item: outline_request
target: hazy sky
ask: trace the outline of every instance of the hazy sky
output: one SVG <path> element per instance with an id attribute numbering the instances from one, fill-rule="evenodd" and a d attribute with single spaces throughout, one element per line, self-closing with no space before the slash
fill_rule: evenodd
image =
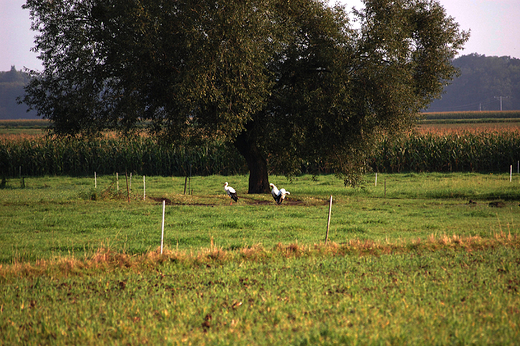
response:
<path id="1" fill-rule="evenodd" d="M 463 30 L 471 29 L 471 36 L 461 55 L 473 53 L 483 54 L 487 56 L 508 56 L 520 58 L 520 0 L 439 0 L 449 15 L 455 18 Z M 14 64 L 18 70 L 24 67 L 35 69 L 42 69 L 36 53 L 29 51 L 34 45 L 34 33 L 30 29 L 29 11 L 21 9 L 26 0 L 0 0 L 0 71 L 8 71 Z M 349 8 L 354 7 L 361 8 L 363 3 L 359 0 L 340 0 Z"/>

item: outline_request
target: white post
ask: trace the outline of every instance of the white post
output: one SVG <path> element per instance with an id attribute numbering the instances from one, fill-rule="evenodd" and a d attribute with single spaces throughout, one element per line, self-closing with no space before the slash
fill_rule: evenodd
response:
<path id="1" fill-rule="evenodd" d="M 145 177 L 143 174 L 143 200 L 147 199 L 146 198 L 146 186 Z"/>
<path id="2" fill-rule="evenodd" d="M 116 171 L 116 183 L 117 191 L 119 191 L 119 183 L 118 178 L 118 174 Z"/>
<path id="3" fill-rule="evenodd" d="M 162 223 L 161 244 L 161 256 L 163 253 L 163 245 L 164 233 L 164 229 L 165 211 L 165 200 L 163 200 L 162 208 L 163 206 L 162 213 Z"/>
<path id="4" fill-rule="evenodd" d="M 326 236 L 325 240 L 325 244 L 327 244 L 329 231 L 330 225 L 331 216 L 332 200 L 332 194 L 330 197 L 329 210 L 327 226 Z"/>
<path id="5" fill-rule="evenodd" d="M 95 188 L 97 188 L 97 177 L 96 172 L 94 172 L 95 184 Z"/>
<path id="6" fill-rule="evenodd" d="M 375 174 L 375 186 L 377 186 L 377 171 Z"/>
<path id="7" fill-rule="evenodd" d="M 513 168 L 512 170 L 512 165 L 510 165 L 510 182 L 512 182 L 512 172 Z"/>
<path id="8" fill-rule="evenodd" d="M 130 173 L 130 177 L 129 188 L 131 191 L 132 177 L 132 173 Z"/>

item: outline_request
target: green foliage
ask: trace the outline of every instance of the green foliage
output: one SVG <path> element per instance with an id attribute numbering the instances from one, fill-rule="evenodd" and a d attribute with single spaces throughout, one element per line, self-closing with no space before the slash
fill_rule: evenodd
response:
<path id="1" fill-rule="evenodd" d="M 36 73 L 27 90 L 26 102 L 36 108 L 40 115 L 53 121 L 53 130 L 59 134 L 93 134 L 103 129 L 112 128 L 127 131 L 144 121 L 152 121 L 152 131 L 164 135 L 169 141 L 181 141 L 187 137 L 233 137 L 262 105 L 270 82 L 264 64 L 269 52 L 267 28 L 270 24 L 264 16 L 271 2 L 227 1 L 220 3 L 213 1 L 180 2 L 147 0 L 138 2 L 121 0 L 103 1 L 83 1 L 71 0 L 52 3 L 31 0 L 24 6 L 32 11 L 34 29 L 38 28 L 40 33 L 36 38 L 36 49 L 42 52 L 42 58 L 47 67 L 42 73 Z"/>
<path id="2" fill-rule="evenodd" d="M 39 30 L 35 49 L 41 52 L 45 68 L 42 73 L 34 73 L 24 101 L 37 110 L 39 115 L 51 120 L 54 133 L 68 136 L 80 134 L 91 136 L 107 128 L 129 132 L 143 123 L 150 124 L 149 130 L 167 141 L 192 144 L 215 139 L 233 143 L 247 163 L 250 174 L 250 193 L 268 192 L 267 159 L 279 170 L 288 175 L 294 174 L 305 161 L 316 167 L 322 162 L 355 186 L 378 137 L 386 133 L 397 133 L 413 124 L 417 113 L 441 93 L 443 87 L 457 72 L 450 62 L 468 37 L 438 3 L 433 1 L 366 1 L 364 10 L 355 13 L 361 29 L 353 29 L 343 6 L 330 7 L 327 1 L 303 0 L 292 1 L 278 0 L 200 0 L 189 2 L 147 0 L 137 1 L 118 0 L 102 1 L 95 0 L 47 2 L 28 0 L 25 7 L 31 11 L 34 29 Z"/>

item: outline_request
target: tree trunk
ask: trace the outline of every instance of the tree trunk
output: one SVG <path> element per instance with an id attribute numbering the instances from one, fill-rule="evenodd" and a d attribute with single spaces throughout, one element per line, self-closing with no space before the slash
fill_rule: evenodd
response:
<path id="1" fill-rule="evenodd" d="M 234 144 L 238 151 L 245 159 L 250 172 L 248 194 L 255 194 L 270 193 L 267 166 L 267 162 L 254 142 L 248 136 L 247 132 L 244 132 L 238 136 Z"/>

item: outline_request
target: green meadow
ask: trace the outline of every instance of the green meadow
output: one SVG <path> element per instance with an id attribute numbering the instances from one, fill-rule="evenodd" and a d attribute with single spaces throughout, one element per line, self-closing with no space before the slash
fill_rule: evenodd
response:
<path id="1" fill-rule="evenodd" d="M 409 174 L 379 175 L 376 184 L 375 175 L 367 175 L 360 188 L 345 188 L 341 180 L 332 176 L 300 176 L 289 180 L 284 177 L 271 176 L 271 181 L 292 193 L 281 207 L 276 205 L 270 195 L 247 195 L 247 176 L 221 176 L 193 177 L 186 183 L 186 195 L 184 191 L 185 177 L 145 177 L 133 175 L 127 191 L 125 175 L 97 177 L 97 188 L 93 176 L 86 178 L 54 177 L 9 179 L 0 191 L 1 214 L 0 263 L 27 262 L 67 255 L 82 257 L 91 255 L 101 247 L 108 247 L 119 252 L 137 254 L 154 250 L 161 244 L 162 200 L 166 200 L 164 243 L 170 249 L 189 250 L 210 247 L 212 238 L 214 244 L 226 250 L 231 250 L 259 244 L 268 248 L 280 243 L 314 244 L 324 241 L 331 194 L 333 199 L 329 240 L 340 243 L 352 239 L 380 241 L 421 238 L 430 236 L 451 235 L 488 237 L 501 231 L 516 233 L 520 224 L 520 176 L 509 182 L 509 175 L 455 174 Z M 224 192 L 223 185 L 227 180 L 237 191 L 241 199 L 235 204 Z M 506 207 L 500 208 L 489 207 L 489 202 L 502 201 Z"/>
<path id="2" fill-rule="evenodd" d="M 98 176 L 95 185 L 94 177 L 33 177 L 4 179 L 0 196 L 0 345 L 126 344 L 261 345 L 366 344 L 483 344 L 514 345 L 520 338 L 520 176 L 504 174 L 414 173 L 410 174 L 383 174 L 367 176 L 359 188 L 347 188 L 334 175 L 285 177 L 271 176 L 270 181 L 292 193 L 282 205 L 277 205 L 270 195 L 247 195 L 248 176 L 195 176 L 186 181 L 183 177 L 132 177 Z M 226 181 L 238 191 L 239 203 L 232 202 L 222 188 Z M 165 205 L 163 254 L 160 253 L 163 201 Z M 332 201 L 329 235 L 325 244 L 330 196 Z"/>

